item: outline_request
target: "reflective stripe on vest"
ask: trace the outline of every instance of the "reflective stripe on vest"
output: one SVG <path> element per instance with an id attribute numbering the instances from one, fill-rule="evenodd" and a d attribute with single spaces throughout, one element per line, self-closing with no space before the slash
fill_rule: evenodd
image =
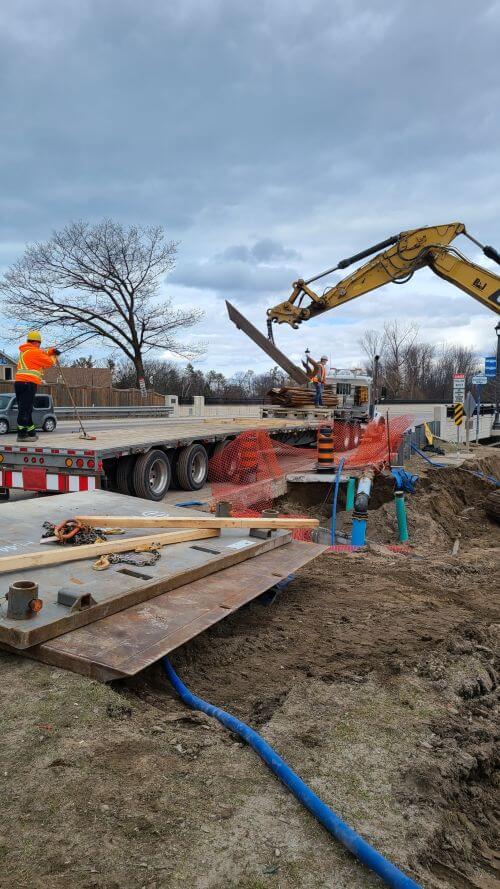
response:
<path id="1" fill-rule="evenodd" d="M 31 369 L 27 367 L 24 357 L 24 353 L 20 353 L 16 371 L 16 374 L 21 373 L 33 376 L 41 383 L 43 379 L 43 373 L 41 370 Z"/>

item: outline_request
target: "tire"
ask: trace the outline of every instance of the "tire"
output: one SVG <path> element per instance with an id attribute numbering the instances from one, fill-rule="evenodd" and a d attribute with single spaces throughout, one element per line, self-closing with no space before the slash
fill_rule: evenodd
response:
<path id="1" fill-rule="evenodd" d="M 9 430 L 9 421 L 3 418 L 0 421 L 0 435 L 8 434 Z"/>
<path id="2" fill-rule="evenodd" d="M 203 445 L 199 444 L 194 444 L 185 447 L 180 451 L 176 466 L 176 472 L 177 480 L 181 489 L 186 490 L 199 490 L 205 485 L 208 474 L 208 457 L 207 452 Z"/>
<path id="3" fill-rule="evenodd" d="M 334 446 L 336 451 L 343 452 L 349 450 L 350 446 L 350 432 L 349 425 L 344 422 L 340 422 L 334 426 Z"/>
<path id="4" fill-rule="evenodd" d="M 0 487 L 0 501 L 8 501 L 10 498 L 10 489 L 2 487 Z"/>
<path id="5" fill-rule="evenodd" d="M 139 456 L 136 461 L 133 472 L 133 484 L 136 496 L 153 501 L 161 501 L 169 488 L 172 476 L 171 466 L 167 455 L 159 449 L 155 449 Z"/>
<path id="6" fill-rule="evenodd" d="M 228 443 L 228 439 L 224 439 L 224 440 L 216 442 L 213 449 L 212 453 L 212 457 L 214 457 L 220 454 L 224 449 Z"/>
<path id="7" fill-rule="evenodd" d="M 359 424 L 355 424 L 352 429 L 352 434 L 351 447 L 356 448 L 359 446 L 361 438 L 360 429 Z"/>
<path id="8" fill-rule="evenodd" d="M 44 422 L 42 428 L 43 431 L 48 433 L 52 432 L 56 429 L 57 423 L 56 418 L 52 417 L 48 417 Z"/>
<path id="9" fill-rule="evenodd" d="M 135 492 L 133 479 L 134 469 L 136 458 L 134 455 L 130 455 L 119 458 L 116 473 L 116 485 L 119 492 L 125 495 L 134 496 Z"/>
<path id="10" fill-rule="evenodd" d="M 231 458 L 226 454 L 226 460 L 225 464 L 219 463 L 217 467 L 219 471 L 218 475 L 209 469 L 209 473 L 210 481 L 217 482 L 234 481 L 239 482 L 239 475 L 238 462 L 236 448 L 233 448 Z M 224 441 L 218 441 L 213 450 L 212 457 L 219 457 L 229 444 L 232 444 L 232 439 L 225 438 Z"/>

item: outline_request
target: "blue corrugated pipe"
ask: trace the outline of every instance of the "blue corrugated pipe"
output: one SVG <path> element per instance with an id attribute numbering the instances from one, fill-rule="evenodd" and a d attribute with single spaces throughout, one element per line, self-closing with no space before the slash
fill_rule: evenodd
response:
<path id="1" fill-rule="evenodd" d="M 334 485 L 334 494 L 332 504 L 331 529 L 331 546 L 335 546 L 336 521 L 337 507 L 338 491 L 342 469 L 345 461 L 345 457 L 342 457 L 339 462 L 336 473 Z"/>
<path id="2" fill-rule="evenodd" d="M 416 882 L 402 872 L 358 835 L 355 831 L 346 824 L 299 778 L 264 739 L 255 731 L 232 715 L 192 694 L 176 674 L 168 659 L 163 657 L 163 664 L 169 680 L 184 703 L 215 718 L 227 728 L 245 740 L 258 754 L 275 774 L 330 833 L 364 864 L 382 878 L 387 885 L 396 889 L 423 889 Z"/>

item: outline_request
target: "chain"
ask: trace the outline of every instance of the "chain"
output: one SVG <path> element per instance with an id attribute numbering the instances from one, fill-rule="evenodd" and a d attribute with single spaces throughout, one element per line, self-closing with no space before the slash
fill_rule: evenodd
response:
<path id="1" fill-rule="evenodd" d="M 139 553 L 132 551 L 120 554 L 109 554 L 107 558 L 110 564 L 122 563 L 129 564 L 139 567 L 146 567 L 154 565 L 159 559 L 161 554 L 159 550 L 153 548 L 152 550 Z"/>
<path id="2" fill-rule="evenodd" d="M 47 521 L 43 522 L 42 529 L 43 527 L 42 539 L 50 537 L 58 537 L 61 544 L 67 543 L 76 546 L 104 541 L 107 539 L 105 532 L 101 529 L 94 528 L 86 525 L 79 525 L 71 520 L 61 526 L 57 526 Z M 63 536 L 70 533 L 77 526 L 77 531 L 66 539 Z"/>

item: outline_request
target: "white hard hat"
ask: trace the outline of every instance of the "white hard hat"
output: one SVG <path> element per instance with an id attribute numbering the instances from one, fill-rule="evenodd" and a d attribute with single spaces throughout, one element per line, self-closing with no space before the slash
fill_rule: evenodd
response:
<path id="1" fill-rule="evenodd" d="M 327 361 L 329 360 L 327 356 L 323 355 L 320 360 L 323 361 Z"/>

